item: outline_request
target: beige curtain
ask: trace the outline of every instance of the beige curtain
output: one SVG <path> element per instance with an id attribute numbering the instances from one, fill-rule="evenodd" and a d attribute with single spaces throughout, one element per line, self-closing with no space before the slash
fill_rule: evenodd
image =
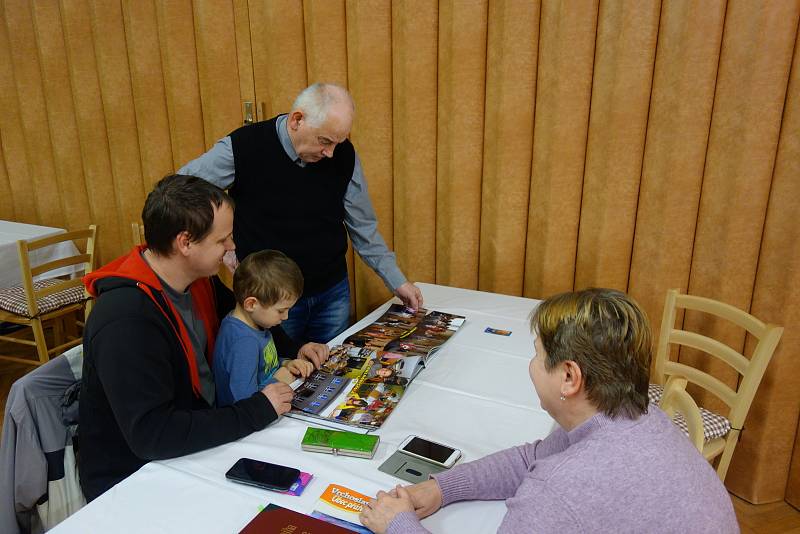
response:
<path id="1" fill-rule="evenodd" d="M 800 95 L 798 38 L 799 0 L 763 3 L 719 0 L 609 1 L 461 0 L 227 0 L 196 2 L 189 0 L 0 0 L 0 218 L 70 228 L 98 223 L 101 261 L 108 261 L 130 247 L 129 223 L 138 220 L 144 197 L 155 181 L 198 155 L 243 122 L 243 102 L 252 102 L 260 120 L 288 110 L 296 93 L 312 81 L 333 81 L 350 87 L 358 107 L 352 138 L 363 162 L 381 231 L 409 279 L 531 297 L 591 286 L 625 289 L 641 302 L 657 328 L 666 289 L 674 287 L 728 302 L 787 329 L 760 388 L 727 479 L 728 488 L 754 503 L 800 495 L 800 461 L 791 462 L 800 409 L 800 333 Z M 351 252 L 349 261 L 356 316 L 362 316 L 390 296 L 378 278 Z M 739 349 L 752 347 L 743 334 L 689 314 L 684 323 L 717 336 Z M 718 370 L 731 383 L 737 378 Z"/>

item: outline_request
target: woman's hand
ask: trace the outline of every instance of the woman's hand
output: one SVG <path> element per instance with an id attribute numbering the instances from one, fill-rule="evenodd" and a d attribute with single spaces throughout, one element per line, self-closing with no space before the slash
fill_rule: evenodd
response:
<path id="1" fill-rule="evenodd" d="M 429 479 L 427 481 L 403 488 L 402 489 L 406 490 L 411 499 L 415 512 L 420 519 L 427 517 L 441 508 L 442 504 L 442 495 L 441 490 L 435 479 Z M 396 495 L 397 489 L 392 490 L 391 494 Z"/>
<path id="2" fill-rule="evenodd" d="M 396 515 L 402 512 L 414 512 L 414 506 L 410 494 L 405 488 L 398 486 L 389 493 L 383 491 L 379 491 L 375 499 L 371 499 L 364 508 L 359 517 L 362 524 L 377 534 L 381 534 L 385 533 L 389 525 Z"/>

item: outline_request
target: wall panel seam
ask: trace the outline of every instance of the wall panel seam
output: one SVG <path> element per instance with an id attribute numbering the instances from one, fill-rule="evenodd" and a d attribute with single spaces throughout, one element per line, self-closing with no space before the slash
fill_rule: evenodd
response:
<path id="1" fill-rule="evenodd" d="M 650 94 L 648 101 L 648 109 L 646 117 L 645 127 L 640 166 L 639 180 L 636 205 L 633 214 L 634 220 L 632 237 L 628 260 L 628 273 L 625 291 L 630 292 L 631 279 L 634 249 L 636 245 L 637 225 L 639 212 L 638 211 L 641 198 L 644 166 L 647 153 L 647 146 L 648 134 L 650 127 L 650 116 L 652 108 L 652 101 L 654 86 L 654 81 L 658 56 L 661 19 L 663 15 L 664 7 L 663 0 L 660 5 L 659 16 L 656 28 L 655 45 L 653 55 L 653 60 L 651 65 Z"/>
<path id="2" fill-rule="evenodd" d="M 573 279 L 572 286 L 573 290 L 577 289 L 575 285 L 577 277 L 578 261 L 580 241 L 583 200 L 583 192 L 585 188 L 585 183 L 586 163 L 588 152 L 588 142 L 589 138 L 592 112 L 592 94 L 594 86 L 594 76 L 597 60 L 597 38 L 601 21 L 600 14 L 602 0 L 599 0 L 597 7 L 597 13 L 595 21 L 595 33 L 592 72 L 590 84 L 589 103 L 587 111 L 585 136 L 584 143 L 583 166 L 581 174 L 581 192 L 579 196 L 580 201 L 577 218 L 576 239 L 573 262 Z"/>

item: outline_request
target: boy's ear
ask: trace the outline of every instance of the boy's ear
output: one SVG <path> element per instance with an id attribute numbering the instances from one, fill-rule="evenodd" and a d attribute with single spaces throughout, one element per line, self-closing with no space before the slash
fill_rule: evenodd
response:
<path id="1" fill-rule="evenodd" d="M 251 296 L 245 298 L 242 304 L 243 309 L 248 312 L 253 312 L 258 301 L 255 297 Z"/>

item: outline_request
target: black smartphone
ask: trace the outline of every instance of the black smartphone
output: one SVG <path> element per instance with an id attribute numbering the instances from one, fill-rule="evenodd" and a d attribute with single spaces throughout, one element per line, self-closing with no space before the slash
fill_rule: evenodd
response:
<path id="1" fill-rule="evenodd" d="M 241 458 L 226 472 L 226 478 L 238 482 L 270 490 L 285 491 L 289 489 L 298 480 L 300 473 L 298 469 L 265 462 L 248 458 Z"/>

